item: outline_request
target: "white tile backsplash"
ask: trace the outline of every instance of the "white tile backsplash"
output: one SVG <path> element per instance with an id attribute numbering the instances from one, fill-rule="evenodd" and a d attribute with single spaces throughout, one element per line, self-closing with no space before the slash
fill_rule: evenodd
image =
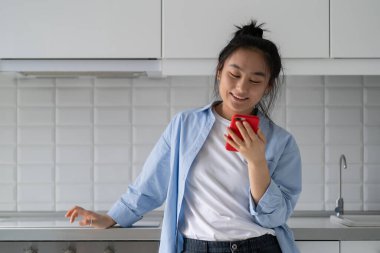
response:
<path id="1" fill-rule="evenodd" d="M 55 156 L 54 147 L 55 146 L 47 145 L 32 145 L 24 146 L 19 145 L 18 147 L 17 156 L 18 160 L 17 158 L 19 164 L 50 164 L 54 163 Z"/>
<path id="2" fill-rule="evenodd" d="M 52 78 L 39 78 L 41 79 L 33 78 L 26 78 L 20 77 L 15 79 L 16 83 L 17 81 L 17 86 L 20 88 L 26 87 L 27 88 L 33 87 L 36 88 L 41 88 L 54 87 L 56 80 Z"/>
<path id="3" fill-rule="evenodd" d="M 363 132 L 364 130 L 364 144 L 376 145 L 380 145 L 380 126 L 367 126 L 369 127 L 364 127 Z"/>
<path id="4" fill-rule="evenodd" d="M 131 175 L 132 169 L 130 165 L 128 164 L 106 164 L 104 165 L 100 164 L 96 164 L 94 167 L 94 183 L 109 184 L 115 183 L 119 183 L 124 184 L 125 188 L 127 184 L 131 182 Z"/>
<path id="5" fill-rule="evenodd" d="M 54 170 L 54 166 L 52 165 L 42 165 L 44 164 L 33 165 L 27 164 L 29 165 L 19 165 L 18 167 L 17 174 L 18 178 L 17 182 L 22 183 L 31 183 L 35 184 L 46 183 L 52 183 L 54 180 L 53 176 Z"/>
<path id="6" fill-rule="evenodd" d="M 93 201 L 93 188 L 92 184 L 67 184 L 60 183 L 56 184 L 56 201 L 58 202 L 85 203 L 89 203 Z"/>
<path id="7" fill-rule="evenodd" d="M 121 78 L 25 78 L 7 74 L 0 74 L 0 211 L 64 211 L 76 204 L 96 210 L 107 210 L 140 172 L 146 158 L 169 121 L 179 111 L 202 106 L 210 102 L 213 95 L 213 77 L 182 77 L 125 79 Z M 380 210 L 380 110 L 380 76 L 287 76 L 276 107 L 273 113 L 273 120 L 293 133 L 300 147 L 303 169 L 303 189 L 296 210 L 333 210 L 338 196 L 339 155 L 346 154 L 349 169 L 343 171 L 343 194 L 346 210 Z"/>
<path id="8" fill-rule="evenodd" d="M 131 124 L 131 109 L 128 107 L 95 107 L 95 113 L 94 111 L 95 119 L 95 125 L 127 125 Z"/>
<path id="9" fill-rule="evenodd" d="M 94 138 L 95 144 L 128 144 L 132 143 L 132 139 L 131 128 L 130 126 L 95 126 L 94 131 Z"/>
<path id="10" fill-rule="evenodd" d="M 97 145 L 96 147 L 95 145 L 95 163 L 109 164 L 112 163 L 129 163 L 131 159 L 130 156 L 131 152 L 131 148 L 128 144 L 128 146 L 122 145 L 108 145 L 110 146 L 105 145 L 99 146 L 101 145 Z"/>
<path id="11" fill-rule="evenodd" d="M 364 183 L 373 184 L 378 184 L 378 183 L 380 180 L 380 172 L 379 165 L 373 164 L 365 164 L 364 167 L 363 178 L 364 176 Z"/>
<path id="12" fill-rule="evenodd" d="M 359 145 L 325 145 L 325 162 L 331 164 L 338 163 L 341 154 L 345 154 L 345 155 L 347 159 L 347 163 L 362 163 L 363 161 L 363 147 Z"/>
<path id="13" fill-rule="evenodd" d="M 93 127 L 91 126 L 63 126 L 65 127 L 60 126 L 56 128 L 56 143 L 59 144 L 76 144 L 81 145 L 86 144 L 93 144 Z"/>
<path id="14" fill-rule="evenodd" d="M 365 149 L 364 150 L 364 158 L 366 163 L 371 164 L 380 164 L 380 145 L 366 145 Z"/>
<path id="15" fill-rule="evenodd" d="M 365 106 L 364 111 L 364 117 L 365 125 L 372 126 L 380 126 L 380 116 L 379 109 L 380 111 L 380 106 Z"/>
<path id="16" fill-rule="evenodd" d="M 323 107 L 305 106 L 296 107 L 292 106 L 288 106 L 287 108 L 286 117 L 286 121 L 288 126 L 292 126 L 296 125 L 300 126 L 309 125 L 313 126 L 324 125 L 324 114 Z"/>
<path id="17" fill-rule="evenodd" d="M 56 102 L 58 106 L 90 106 L 92 105 L 93 95 L 93 89 L 91 88 L 72 87 L 68 88 L 57 88 L 56 93 Z"/>
<path id="18" fill-rule="evenodd" d="M 112 203 L 122 195 L 127 189 L 126 184 L 118 184 L 112 183 L 114 184 L 97 184 L 94 188 L 94 201 L 97 203 L 104 203 L 104 202 L 108 203 Z"/>
<path id="19" fill-rule="evenodd" d="M 18 99 L 19 103 L 17 103 L 21 106 L 54 106 L 55 98 L 55 90 L 52 86 L 52 88 L 41 88 L 23 87 L 25 88 L 20 88 L 18 91 Z"/>
<path id="20" fill-rule="evenodd" d="M 133 90 L 133 105 L 138 106 L 168 106 L 170 101 L 170 96 L 169 89 L 162 88 L 158 87 L 134 87 Z"/>
<path id="21" fill-rule="evenodd" d="M 55 133 L 55 129 L 53 127 L 35 126 L 30 127 L 28 126 L 22 126 L 17 129 L 18 135 L 18 144 L 24 145 L 25 144 L 54 144 L 55 136 L 54 138 Z"/>
<path id="22" fill-rule="evenodd" d="M 152 144 L 156 143 L 163 132 L 165 128 L 165 126 L 160 126 L 162 127 L 156 126 L 135 126 L 137 127 L 133 127 L 133 143 L 136 144 Z"/>
<path id="23" fill-rule="evenodd" d="M 171 91 L 171 104 L 175 106 L 195 106 L 201 104 L 205 104 L 208 102 L 209 98 L 209 92 L 207 86 L 203 86 L 205 87 L 173 87 Z"/>
<path id="24" fill-rule="evenodd" d="M 327 127 L 326 128 L 325 135 L 326 133 L 325 142 L 326 144 L 331 145 L 337 144 L 342 145 L 362 145 L 363 141 L 363 136 L 362 127 L 358 126 L 331 126 Z"/>
<path id="25" fill-rule="evenodd" d="M 167 107 L 161 107 L 154 106 L 150 107 L 134 107 L 133 110 L 133 121 L 134 125 L 165 125 L 168 123 L 170 116 Z"/>
<path id="26" fill-rule="evenodd" d="M 29 184 L 19 183 L 17 189 L 17 197 L 19 202 L 26 203 L 33 203 L 40 202 L 53 203 L 54 199 L 54 185 L 52 184 L 41 184 L 43 183 L 35 184 Z"/>
<path id="27" fill-rule="evenodd" d="M 373 106 L 380 106 L 380 88 L 378 87 L 367 87 L 369 88 L 364 88 L 364 100 L 366 105 Z"/>
<path id="28" fill-rule="evenodd" d="M 11 107 L 3 107 L 1 108 L 0 109 L 0 125 L 15 125 L 16 123 L 16 109 Z"/>
<path id="29" fill-rule="evenodd" d="M 16 146 L 8 145 L 4 146 L 0 146 L 0 164 L 6 165 L 10 164 L 14 164 L 16 161 Z"/>
<path id="30" fill-rule="evenodd" d="M 293 135 L 296 139 L 298 144 L 313 145 L 322 145 L 324 142 L 324 126 L 289 126 L 288 129 Z"/>
<path id="31" fill-rule="evenodd" d="M 93 108 L 84 107 L 68 108 L 57 107 L 56 110 L 56 124 L 59 125 L 70 125 L 68 126 L 77 125 L 91 125 L 92 127 L 94 116 Z"/>
<path id="32" fill-rule="evenodd" d="M 16 128 L 11 126 L 5 127 L 0 126 L 0 145 L 15 144 L 16 142 Z"/>
<path id="33" fill-rule="evenodd" d="M 57 145 L 56 150 L 56 161 L 57 163 L 68 164 L 88 164 L 93 162 L 93 146 L 88 146 L 90 145 L 85 146 L 69 145 Z"/>
<path id="34" fill-rule="evenodd" d="M 1 87 L 0 85 L 0 106 L 14 106 L 16 103 L 16 89 L 12 87 Z"/>
<path id="35" fill-rule="evenodd" d="M 363 82 L 363 77 L 361 76 L 325 76 L 324 78 L 326 87 L 341 87 L 345 88 L 352 87 L 361 87 Z"/>
<path id="36" fill-rule="evenodd" d="M 21 125 L 38 125 L 40 126 L 53 125 L 55 121 L 55 111 L 53 107 L 45 108 L 47 107 L 19 107 L 18 112 L 18 124 Z"/>
<path id="37" fill-rule="evenodd" d="M 325 109 L 325 124 L 328 125 L 344 126 L 351 125 L 362 125 L 363 121 L 362 119 L 363 117 L 362 108 L 360 107 L 343 107 L 345 106 L 338 107 L 330 106 L 326 106 Z"/>
<path id="38" fill-rule="evenodd" d="M 0 179 L 0 183 L 12 183 L 16 182 L 16 167 L 13 165 L 0 165 L 0 175 L 1 175 Z"/>
<path id="39" fill-rule="evenodd" d="M 91 184 L 93 180 L 92 171 L 93 166 L 91 164 L 71 165 L 63 164 L 59 164 L 56 166 L 55 173 L 55 182 L 58 183 L 65 183 L 82 184 L 84 183 Z"/>
<path id="40" fill-rule="evenodd" d="M 287 98 L 286 99 L 287 105 L 292 106 L 301 106 L 305 105 L 310 106 L 319 106 L 317 105 L 323 106 L 324 100 L 324 90 L 322 86 L 318 87 L 304 87 L 292 86 L 288 86 L 286 90 L 287 94 Z"/>
<path id="41" fill-rule="evenodd" d="M 132 99 L 131 88 L 127 87 L 98 87 L 96 88 L 95 89 L 95 104 L 99 106 L 130 106 L 132 103 Z"/>
<path id="42" fill-rule="evenodd" d="M 16 203 L 16 184 L 5 183 L 1 183 L 0 185 L 0 189 L 1 195 L 0 202 L 1 204 L 8 203 Z"/>
<path id="43" fill-rule="evenodd" d="M 326 105 L 333 106 L 362 106 L 363 95 L 362 94 L 362 90 L 361 86 L 354 88 L 330 87 L 326 88 L 325 97 L 325 101 Z"/>

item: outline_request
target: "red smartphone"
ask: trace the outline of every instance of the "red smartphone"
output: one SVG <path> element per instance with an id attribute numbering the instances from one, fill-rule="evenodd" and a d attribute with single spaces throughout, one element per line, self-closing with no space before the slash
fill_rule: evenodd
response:
<path id="1" fill-rule="evenodd" d="M 240 138 L 243 139 L 242 135 L 241 134 L 236 125 L 236 122 L 239 121 L 247 121 L 250 125 L 256 134 L 259 126 L 259 117 L 254 115 L 248 115 L 236 114 L 232 116 L 232 117 L 230 125 L 231 130 Z M 232 151 L 236 152 L 237 150 L 233 147 L 227 142 L 225 147 L 228 151 Z M 228 137 L 229 139 L 233 139 L 229 136 Z"/>

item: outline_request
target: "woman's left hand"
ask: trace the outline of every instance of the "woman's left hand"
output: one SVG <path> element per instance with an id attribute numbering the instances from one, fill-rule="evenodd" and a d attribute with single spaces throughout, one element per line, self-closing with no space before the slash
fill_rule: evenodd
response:
<path id="1" fill-rule="evenodd" d="M 236 123 L 237 127 L 242 135 L 242 139 L 238 136 L 229 128 L 227 130 L 232 139 L 230 139 L 225 134 L 225 138 L 228 143 L 244 156 L 247 161 L 248 165 L 248 173 L 250 185 L 250 189 L 253 200 L 257 204 L 264 194 L 270 183 L 270 176 L 269 169 L 267 165 L 265 154 L 266 143 L 266 139 L 262 131 L 259 128 L 256 135 L 249 123 L 243 121 L 243 123 L 239 122 Z"/>
<path id="2" fill-rule="evenodd" d="M 259 165 L 266 161 L 265 154 L 266 140 L 265 136 L 262 131 L 258 128 L 257 135 L 247 121 L 242 122 L 238 121 L 236 125 L 241 134 L 243 139 L 239 138 L 239 136 L 234 133 L 230 128 L 227 128 L 228 133 L 232 139 L 228 138 L 228 134 L 224 136 L 225 140 L 233 147 L 244 156 L 248 163 Z"/>

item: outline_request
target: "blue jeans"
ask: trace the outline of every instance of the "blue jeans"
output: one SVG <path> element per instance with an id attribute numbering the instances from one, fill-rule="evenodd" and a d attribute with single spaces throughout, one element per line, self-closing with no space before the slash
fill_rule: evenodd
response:
<path id="1" fill-rule="evenodd" d="M 192 239 L 184 238 L 184 245 L 182 253 L 280 253 L 282 252 L 279 245 L 276 237 L 268 234 L 262 236 L 248 239 L 240 241 L 207 241 Z"/>

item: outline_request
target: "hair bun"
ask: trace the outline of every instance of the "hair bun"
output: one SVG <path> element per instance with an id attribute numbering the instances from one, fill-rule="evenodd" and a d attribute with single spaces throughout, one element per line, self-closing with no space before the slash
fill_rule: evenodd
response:
<path id="1" fill-rule="evenodd" d="M 264 24 L 261 24 L 257 25 L 257 21 L 255 20 L 251 20 L 251 22 L 246 25 L 240 27 L 238 26 L 235 27 L 239 29 L 235 32 L 235 37 L 240 36 L 251 36 L 256 37 L 263 38 L 263 32 L 264 30 L 260 27 Z"/>

